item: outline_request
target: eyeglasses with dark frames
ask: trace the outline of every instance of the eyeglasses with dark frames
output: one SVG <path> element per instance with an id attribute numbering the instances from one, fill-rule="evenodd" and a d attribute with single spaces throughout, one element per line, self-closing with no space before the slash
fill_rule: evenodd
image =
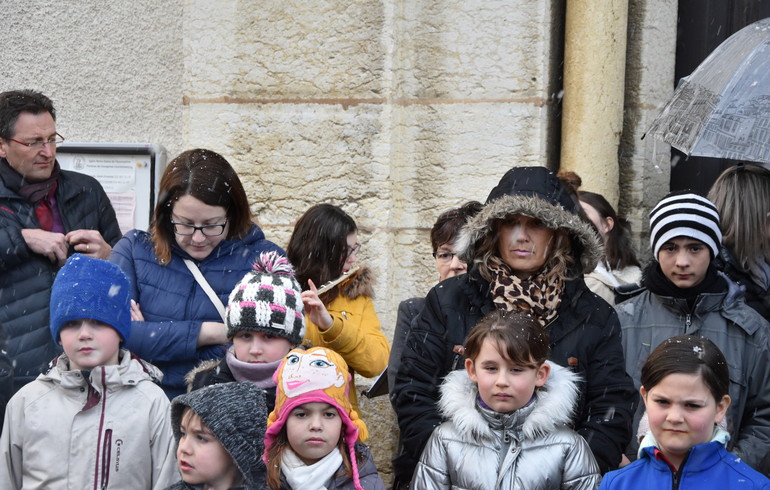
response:
<path id="1" fill-rule="evenodd" d="M 227 218 L 224 223 L 198 226 L 190 224 L 171 221 L 173 228 L 175 234 L 182 236 L 192 236 L 196 231 L 200 231 L 204 236 L 213 237 L 222 235 L 227 224 Z"/>
<path id="2" fill-rule="evenodd" d="M 31 142 L 25 142 L 17 140 L 13 138 L 7 138 L 8 140 L 38 151 L 42 149 L 47 145 L 51 145 L 55 147 L 64 141 L 64 137 L 57 133 L 55 135 L 47 140 L 38 140 Z"/>

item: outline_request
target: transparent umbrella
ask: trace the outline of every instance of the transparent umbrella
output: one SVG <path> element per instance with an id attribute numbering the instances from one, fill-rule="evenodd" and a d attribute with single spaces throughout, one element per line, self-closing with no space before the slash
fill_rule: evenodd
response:
<path id="1" fill-rule="evenodd" d="M 733 34 L 715 49 L 691 74 L 680 81 L 672 97 L 646 133 L 662 140 L 688 155 L 770 163 L 770 17 L 750 25 Z"/>

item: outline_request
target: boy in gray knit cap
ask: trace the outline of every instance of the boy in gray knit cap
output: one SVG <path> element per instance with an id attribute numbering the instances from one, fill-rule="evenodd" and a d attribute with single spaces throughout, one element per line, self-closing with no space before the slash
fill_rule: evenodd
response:
<path id="1" fill-rule="evenodd" d="M 284 356 L 293 348 L 301 343 L 305 332 L 305 320 L 300 286 L 295 277 L 293 268 L 286 258 L 274 252 L 261 253 L 253 267 L 234 288 L 229 297 L 226 314 L 227 336 L 233 343 L 222 360 L 205 361 L 189 373 L 186 378 L 189 391 L 213 384 L 237 381 L 247 381 L 266 391 L 268 411 L 273 409 L 275 401 L 275 385 L 273 375 Z"/>
<path id="2" fill-rule="evenodd" d="M 183 490 L 203 488 L 220 488 L 250 490 L 265 489 L 266 466 L 258 456 L 262 454 L 267 415 L 264 391 L 249 383 L 225 383 L 209 386 L 175 398 L 171 405 L 171 423 L 177 443 L 177 458 L 182 480 L 166 490 Z"/>

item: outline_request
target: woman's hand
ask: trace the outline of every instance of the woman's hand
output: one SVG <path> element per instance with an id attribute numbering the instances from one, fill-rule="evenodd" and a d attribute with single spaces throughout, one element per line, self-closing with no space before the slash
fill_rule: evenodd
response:
<path id="1" fill-rule="evenodd" d="M 197 347 L 201 347 L 211 345 L 219 345 L 228 343 L 227 332 L 227 328 L 225 324 L 220 322 L 206 321 L 202 323 L 197 343 Z"/>
<path id="2" fill-rule="evenodd" d="M 301 292 L 301 298 L 303 302 L 306 314 L 313 323 L 318 326 L 321 331 L 326 331 L 333 325 L 333 319 L 318 296 L 317 289 L 312 280 L 308 279 L 309 290 Z"/>
<path id="3" fill-rule="evenodd" d="M 131 320 L 134 321 L 144 321 L 144 318 L 139 305 L 137 302 L 132 299 L 131 302 Z"/>

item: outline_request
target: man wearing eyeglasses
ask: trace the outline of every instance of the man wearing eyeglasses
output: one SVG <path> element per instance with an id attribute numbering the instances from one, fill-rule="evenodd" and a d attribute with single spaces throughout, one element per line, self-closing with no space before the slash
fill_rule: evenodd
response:
<path id="1" fill-rule="evenodd" d="M 73 172 L 61 170 L 56 159 L 56 147 L 63 139 L 56 131 L 54 107 L 50 99 L 41 93 L 29 90 L 0 92 L 0 321 L 9 336 L 9 350 L 15 364 L 15 389 L 19 388 L 39 374 L 58 353 L 58 346 L 53 344 L 48 330 L 50 291 L 56 273 L 70 255 L 76 252 L 103 259 L 109 258 L 111 248 L 121 236 L 115 213 L 101 185 L 92 177 Z"/>

